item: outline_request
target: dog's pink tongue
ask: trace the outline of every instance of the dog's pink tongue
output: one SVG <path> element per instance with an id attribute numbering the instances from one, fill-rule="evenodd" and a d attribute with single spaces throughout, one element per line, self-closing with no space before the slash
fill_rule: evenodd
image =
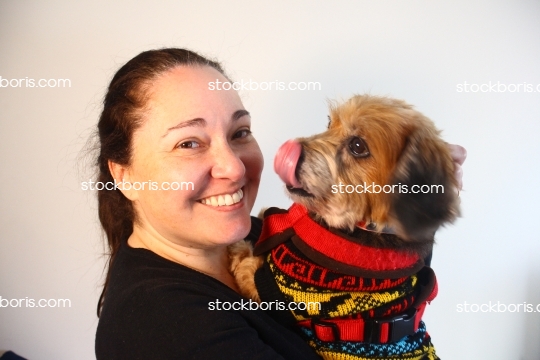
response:
<path id="1" fill-rule="evenodd" d="M 301 154 L 302 148 L 301 144 L 294 140 L 289 140 L 280 147 L 274 159 L 274 170 L 286 185 L 301 189 L 301 185 L 296 178 L 295 173 L 296 167 Z"/>

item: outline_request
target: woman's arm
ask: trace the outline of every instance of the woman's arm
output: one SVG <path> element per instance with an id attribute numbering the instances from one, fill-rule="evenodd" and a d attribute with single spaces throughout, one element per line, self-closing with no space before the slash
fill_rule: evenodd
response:
<path id="1" fill-rule="evenodd" d="M 277 359 L 319 359 L 314 351 L 296 334 L 277 323 L 261 310 L 249 310 L 249 300 L 241 297 L 232 290 L 215 280 L 198 273 L 191 274 L 189 270 L 170 278 L 168 274 L 143 281 L 134 287 L 130 286 L 115 294 L 115 301 L 106 303 L 101 316 L 96 339 L 96 351 L 97 359 Z M 234 307 L 239 310 L 223 310 L 223 302 Z M 148 268 L 149 272 L 154 273 L 155 269 Z M 241 310 L 242 302 L 246 304 Z"/>

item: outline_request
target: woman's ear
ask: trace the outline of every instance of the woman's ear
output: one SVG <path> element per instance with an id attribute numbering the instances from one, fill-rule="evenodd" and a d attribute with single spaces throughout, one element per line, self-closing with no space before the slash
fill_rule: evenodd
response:
<path id="1" fill-rule="evenodd" d="M 108 164 L 109 170 L 114 180 L 117 187 L 128 200 L 134 201 L 138 199 L 138 194 L 137 190 L 133 189 L 131 178 L 130 169 L 127 167 L 114 162 L 108 159 Z"/>

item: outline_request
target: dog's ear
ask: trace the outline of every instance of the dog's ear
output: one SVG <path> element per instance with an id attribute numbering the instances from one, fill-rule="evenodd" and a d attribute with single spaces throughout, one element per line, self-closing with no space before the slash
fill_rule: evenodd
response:
<path id="1" fill-rule="evenodd" d="M 390 197 L 390 211 L 389 224 L 395 228 L 397 235 L 411 241 L 432 241 L 434 233 L 441 225 L 454 221 L 459 214 L 457 191 L 457 184 L 454 176 L 453 163 L 448 146 L 429 129 L 418 129 L 410 135 L 399 159 L 393 175 L 392 185 L 398 185 Z"/>

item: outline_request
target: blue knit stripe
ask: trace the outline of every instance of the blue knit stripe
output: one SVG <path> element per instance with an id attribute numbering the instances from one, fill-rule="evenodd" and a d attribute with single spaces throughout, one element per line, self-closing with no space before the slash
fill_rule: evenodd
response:
<path id="1" fill-rule="evenodd" d="M 336 342 L 325 342 L 317 339 L 314 335 L 312 330 L 307 328 L 302 327 L 302 331 L 312 345 L 317 351 L 346 354 L 360 356 L 363 358 L 384 359 L 391 357 L 395 360 L 397 355 L 401 359 L 413 358 L 423 354 L 427 355 L 429 352 L 434 353 L 433 345 L 431 343 L 429 335 L 427 335 L 425 324 L 421 321 L 418 329 L 416 333 L 405 337 L 394 343 L 382 344 L 374 344 L 368 343 L 340 341 Z"/>

